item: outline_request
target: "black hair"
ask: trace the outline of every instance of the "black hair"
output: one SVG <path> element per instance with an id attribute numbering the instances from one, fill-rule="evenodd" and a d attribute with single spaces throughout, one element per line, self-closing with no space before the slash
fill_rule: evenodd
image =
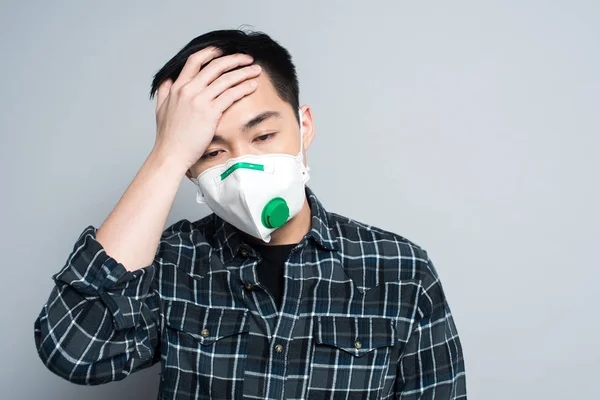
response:
<path id="1" fill-rule="evenodd" d="M 254 58 L 254 63 L 259 64 L 267 74 L 279 97 L 284 101 L 291 105 L 297 120 L 299 120 L 297 111 L 299 107 L 299 87 L 296 69 L 292 61 L 292 57 L 288 51 L 265 33 L 256 31 L 246 31 L 238 29 L 231 29 L 227 30 L 217 30 L 206 33 L 193 39 L 162 67 L 154 76 L 150 92 L 150 100 L 154 96 L 162 82 L 170 78 L 174 83 L 190 55 L 207 47 L 214 46 L 222 50 L 223 56 L 238 53 L 248 54 Z"/>

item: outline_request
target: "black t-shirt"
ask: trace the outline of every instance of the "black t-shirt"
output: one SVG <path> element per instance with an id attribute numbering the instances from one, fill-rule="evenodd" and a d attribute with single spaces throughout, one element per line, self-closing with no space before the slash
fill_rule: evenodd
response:
<path id="1" fill-rule="evenodd" d="M 250 245 L 261 255 L 262 261 L 257 267 L 257 273 L 260 284 L 265 287 L 274 298 L 277 308 L 280 309 L 282 300 L 284 280 L 284 265 L 291 251 L 297 244 L 272 245 L 254 244 Z"/>

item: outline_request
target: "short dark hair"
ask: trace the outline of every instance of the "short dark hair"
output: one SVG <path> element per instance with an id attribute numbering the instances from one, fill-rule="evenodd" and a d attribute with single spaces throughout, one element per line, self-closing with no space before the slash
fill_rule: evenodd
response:
<path id="1" fill-rule="evenodd" d="M 242 53 L 250 55 L 254 58 L 254 63 L 259 64 L 268 75 L 279 97 L 284 101 L 291 105 L 293 110 L 299 110 L 299 85 L 296 70 L 290 54 L 287 50 L 265 33 L 256 31 L 246 31 L 238 29 L 231 29 L 227 30 L 217 30 L 206 33 L 193 39 L 162 67 L 154 76 L 150 92 L 150 100 L 154 96 L 162 82 L 170 78 L 174 83 L 190 55 L 207 47 L 214 46 L 222 50 L 223 55 Z M 295 112 L 296 118 L 299 122 L 298 112 Z"/>

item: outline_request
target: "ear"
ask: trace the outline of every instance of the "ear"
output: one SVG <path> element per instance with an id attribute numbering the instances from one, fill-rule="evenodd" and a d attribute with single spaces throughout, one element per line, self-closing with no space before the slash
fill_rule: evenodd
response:
<path id="1" fill-rule="evenodd" d="M 314 123 L 311 110 L 309 106 L 305 105 L 300 108 L 300 112 L 302 116 L 302 127 L 303 143 L 304 151 L 306 151 L 312 142 L 314 138 L 315 131 L 314 127 Z"/>

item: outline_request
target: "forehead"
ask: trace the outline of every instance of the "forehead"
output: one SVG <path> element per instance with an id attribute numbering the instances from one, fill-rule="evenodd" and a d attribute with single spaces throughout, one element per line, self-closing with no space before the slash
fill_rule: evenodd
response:
<path id="1" fill-rule="evenodd" d="M 281 113 L 281 119 L 289 118 L 294 116 L 290 105 L 279 97 L 266 71 L 263 69 L 259 76 L 255 79 L 259 83 L 255 91 L 232 104 L 223 114 L 217 128 L 216 133 L 220 135 L 225 135 L 234 131 L 239 131 L 242 124 L 259 114 L 265 111 L 275 111 Z"/>

